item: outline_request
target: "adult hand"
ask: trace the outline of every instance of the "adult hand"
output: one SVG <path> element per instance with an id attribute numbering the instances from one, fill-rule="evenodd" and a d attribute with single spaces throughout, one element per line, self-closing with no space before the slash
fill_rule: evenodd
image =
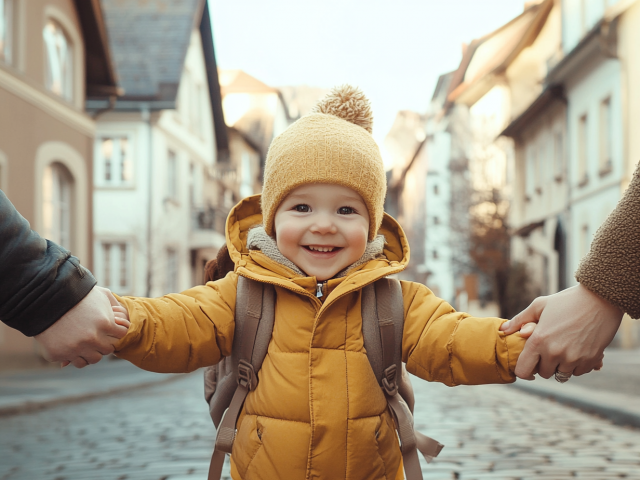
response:
<path id="1" fill-rule="evenodd" d="M 557 371 L 582 375 L 600 367 L 604 356 L 604 350 L 611 342 L 619 327 L 623 314 L 621 310 L 579 284 L 555 294 L 535 299 L 530 306 L 511 320 L 500 327 L 507 335 L 517 331 L 526 323 L 537 322 L 538 326 L 528 340 L 517 362 L 515 373 L 519 378 L 533 380 L 536 372 L 543 378 L 550 378 Z"/>
<path id="2" fill-rule="evenodd" d="M 112 303 L 119 304 L 108 289 L 95 286 L 86 297 L 46 330 L 34 337 L 43 346 L 45 358 L 52 362 L 61 362 L 65 366 L 70 363 L 79 368 L 99 362 L 103 355 L 107 355 L 112 353 L 118 340 L 126 334 L 128 327 L 128 323 L 121 320 L 116 322 L 112 308 Z"/>

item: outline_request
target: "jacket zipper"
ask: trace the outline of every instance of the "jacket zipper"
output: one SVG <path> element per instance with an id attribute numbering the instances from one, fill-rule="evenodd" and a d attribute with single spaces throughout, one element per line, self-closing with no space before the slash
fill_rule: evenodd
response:
<path id="1" fill-rule="evenodd" d="M 269 284 L 287 289 L 293 292 L 306 296 L 315 300 L 315 302 L 319 302 L 317 295 L 317 291 L 315 296 L 304 290 L 300 290 L 291 288 L 280 283 L 262 280 L 260 280 L 249 275 L 239 273 L 237 274 L 256 281 Z M 332 303 L 346 295 L 352 292 L 346 292 L 333 299 Z M 368 282 L 364 284 L 359 287 L 361 289 L 373 283 L 379 279 Z M 323 305 L 321 302 L 319 305 L 320 307 L 317 312 L 317 315 L 324 306 L 327 309 L 329 305 Z M 392 275 L 403 270 L 399 269 L 389 273 L 387 276 Z"/>
<path id="2" fill-rule="evenodd" d="M 316 297 L 319 298 L 323 297 L 324 295 L 323 291 L 324 285 L 324 283 L 322 282 L 318 282 L 317 284 L 317 288 Z"/>

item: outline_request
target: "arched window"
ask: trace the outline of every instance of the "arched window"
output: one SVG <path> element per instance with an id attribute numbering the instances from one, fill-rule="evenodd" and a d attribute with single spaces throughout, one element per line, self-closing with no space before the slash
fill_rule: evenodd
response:
<path id="1" fill-rule="evenodd" d="M 0 0 L 0 61 L 10 64 L 12 60 L 12 44 L 13 30 L 12 32 L 13 18 L 13 0 Z"/>
<path id="2" fill-rule="evenodd" d="M 72 213 L 73 191 L 73 178 L 65 166 L 56 162 L 47 166 L 43 173 L 43 182 L 42 186 L 43 200 L 43 230 L 44 237 L 60 245 L 69 250 L 72 250 Z"/>
<path id="3" fill-rule="evenodd" d="M 46 88 L 68 100 L 73 100 L 73 56 L 72 45 L 67 35 L 59 23 L 53 20 L 49 19 L 46 24 L 43 33 L 45 47 L 46 67 Z"/>

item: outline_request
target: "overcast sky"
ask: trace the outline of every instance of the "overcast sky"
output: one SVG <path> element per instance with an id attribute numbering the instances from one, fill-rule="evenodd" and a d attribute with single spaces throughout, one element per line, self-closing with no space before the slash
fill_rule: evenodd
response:
<path id="1" fill-rule="evenodd" d="M 457 68 L 461 58 L 462 45 L 497 28 L 522 12 L 525 3 L 521 0 L 210 0 L 217 61 L 221 68 L 239 68 L 272 86 L 305 85 L 328 88 L 343 83 L 359 85 L 372 102 L 374 115 L 374 136 L 380 145 L 399 110 L 407 109 L 425 112 L 439 75 Z"/>

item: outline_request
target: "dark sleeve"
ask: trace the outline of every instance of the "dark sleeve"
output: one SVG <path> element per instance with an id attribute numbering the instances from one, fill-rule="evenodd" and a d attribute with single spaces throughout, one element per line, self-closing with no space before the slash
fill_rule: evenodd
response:
<path id="1" fill-rule="evenodd" d="M 29 223 L 20 215 L 2 191 L 0 191 L 0 320 L 9 326 L 18 330 L 28 336 L 34 336 L 44 331 L 84 298 L 97 283 L 91 272 L 80 265 L 79 260 L 63 248 L 54 243 L 44 239 L 31 230 Z"/>
<path id="2" fill-rule="evenodd" d="M 609 302 L 617 306 L 633 318 L 640 318 L 640 163 L 628 188 L 616 208 L 608 217 L 596 233 L 589 252 L 581 262 L 575 276 L 578 282 Z"/>

